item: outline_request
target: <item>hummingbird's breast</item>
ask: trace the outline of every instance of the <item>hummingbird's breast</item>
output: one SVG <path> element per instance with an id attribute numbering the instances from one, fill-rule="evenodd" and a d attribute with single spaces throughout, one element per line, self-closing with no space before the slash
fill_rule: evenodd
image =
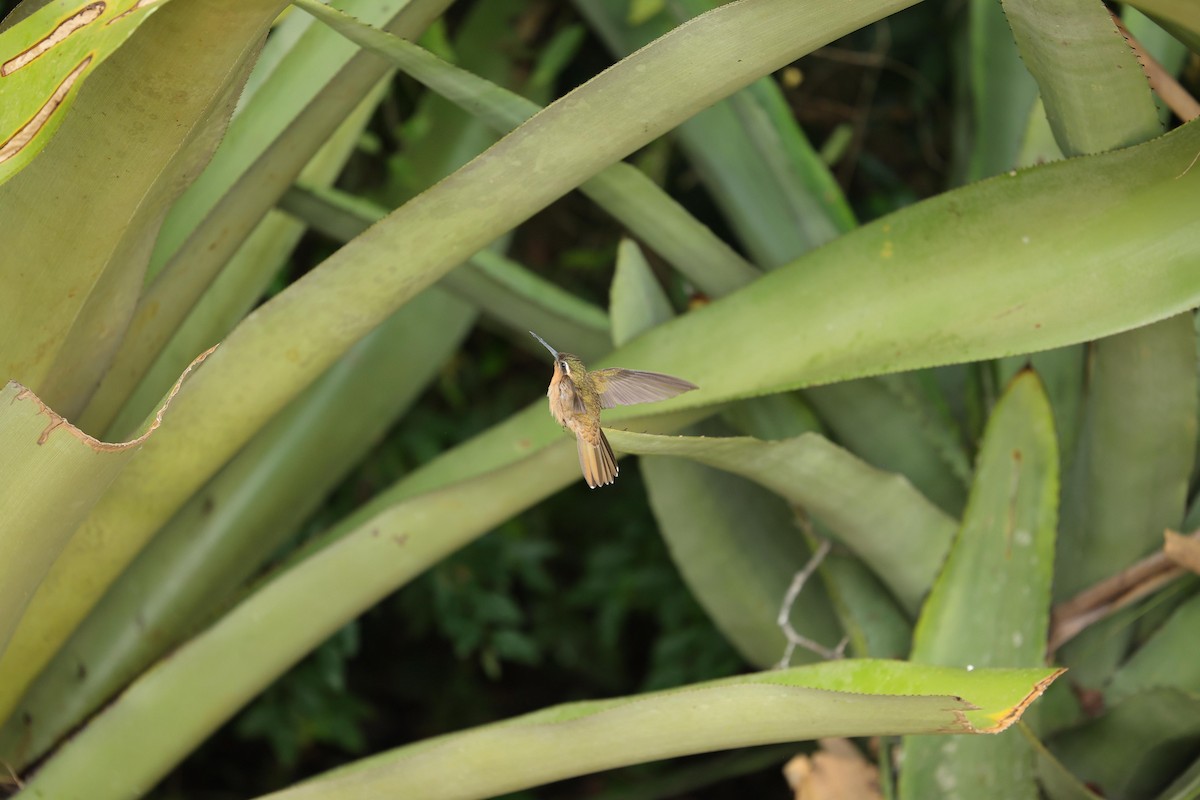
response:
<path id="1" fill-rule="evenodd" d="M 587 426 L 589 419 L 589 409 L 584 399 L 577 388 L 570 379 L 556 376 L 557 380 L 553 380 L 548 390 L 550 411 L 559 424 L 577 433 L 580 425 Z"/>

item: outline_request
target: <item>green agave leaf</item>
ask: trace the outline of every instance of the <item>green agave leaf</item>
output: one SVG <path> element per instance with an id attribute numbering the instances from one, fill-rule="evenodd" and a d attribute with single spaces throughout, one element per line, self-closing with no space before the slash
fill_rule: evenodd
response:
<path id="1" fill-rule="evenodd" d="M 326 103 L 330 117 L 354 107 L 346 103 L 347 97 L 364 97 L 375 82 L 386 74 L 381 70 L 372 82 L 363 81 L 350 86 L 336 77 L 358 54 L 358 49 L 305 14 L 290 14 L 285 22 L 289 29 L 274 31 L 240 101 L 240 107 L 212 161 L 172 206 L 156 245 L 148 276 L 155 277 L 195 230 L 263 154 L 302 117 L 308 107 Z M 408 0 L 340 0 L 340 6 L 376 26 L 392 23 L 412 3 Z M 331 82 L 338 86 L 337 102 L 332 100 Z M 276 38 L 283 39 L 276 50 L 271 49 Z"/>
<path id="2" fill-rule="evenodd" d="M 141 19 L 137 32 L 95 71 L 56 133 L 39 157 L 0 186 L 0 218 L 4 219 L 5 257 L 0 265 L 0 282 L 11 289 L 0 295 L 0 374 L 29 386 L 58 413 L 75 419 L 112 359 L 140 291 L 146 259 L 167 205 L 181 189 L 180 183 L 207 160 L 222 133 L 250 63 L 284 0 L 222 0 L 210 3 L 165 3 L 142 21 L 142 10 L 111 26 L 98 19 L 86 28 L 116 30 Z M 172 97 L 172 114 L 154 113 L 163 97 Z M 36 14 L 3 35 L 35 28 Z M 52 206 L 55 214 L 29 214 L 28 208 Z M 73 48 L 82 31 L 65 39 L 63 46 Z M 104 202 L 97 202 L 96 187 L 103 187 Z M 63 8 L 54 3 L 45 12 Z"/>
<path id="3" fill-rule="evenodd" d="M 617 259 L 610 294 L 610 307 L 612 315 L 612 341 L 618 347 L 649 329 L 674 317 L 674 311 L 665 293 L 655 277 L 644 255 L 635 242 L 623 238 L 618 247 Z"/>
<path id="4" fill-rule="evenodd" d="M 1149 85 L 1132 50 L 1122 37 L 1105 6 L 1088 0 L 1062 0 L 1052 6 L 1032 0 L 1001 0 L 1025 64 L 1037 80 L 1052 129 L 1063 154 L 1072 155 L 1098 152 L 1146 140 L 1162 132 Z"/>
<path id="5" fill-rule="evenodd" d="M 28 604 L 53 563 L 80 524 L 114 480 L 160 424 L 167 405 L 177 392 L 190 367 L 174 386 L 141 435 L 127 442 L 107 444 L 88 436 L 44 404 L 33 392 L 13 381 L 0 390 L 0 473 L 6 477 L 0 483 L 0 509 L 4 510 L 0 528 L 0 657 L 5 651 L 10 638 Z"/>
<path id="6" fill-rule="evenodd" d="M 993 0 L 969 0 L 967 14 L 969 48 L 964 49 L 968 60 L 966 74 L 970 84 L 970 92 L 966 94 L 970 101 L 969 118 L 971 143 L 964 166 L 958 170 L 964 184 L 1018 167 L 1018 154 L 1025 130 L 1025 122 L 1037 96 L 1037 85 L 1021 60 L 1001 5 Z"/>
<path id="7" fill-rule="evenodd" d="M 1151 17 L 1171 23 L 1195 37 L 1200 38 L 1200 8 L 1189 0 L 1133 0 L 1130 4 Z"/>
<path id="8" fill-rule="evenodd" d="M 616 162 L 578 187 L 705 291 L 718 297 L 752 281 L 760 273 L 636 168 L 627 164 Z M 513 92 L 445 62 L 420 47 L 365 24 L 317 0 L 296 0 L 295 4 L 359 45 L 394 62 L 399 68 L 503 134 L 513 130 L 542 110 L 537 104 Z"/>
<path id="9" fill-rule="evenodd" d="M 171 231 L 186 233 L 186 243 L 172 250 L 170 262 L 164 265 L 140 294 L 111 363 L 80 420 L 90 430 L 106 430 L 148 369 L 199 299 L 288 187 L 349 114 L 388 71 L 385 65 L 364 54 L 353 55 L 333 76 L 322 75 L 321 68 L 332 69 L 341 62 L 318 44 L 309 52 L 314 58 L 301 66 L 314 66 L 325 81 L 296 69 L 283 70 L 265 91 L 281 105 L 270 104 L 265 122 L 254 115 L 245 123 L 250 130 L 242 132 L 216 167 L 183 202 Z M 449 4 L 450 0 L 408 0 L 392 18 L 397 30 L 413 35 L 421 30 Z M 296 108 L 278 95 L 310 100 Z"/>
<path id="10" fill-rule="evenodd" d="M 803 394 L 840 442 L 857 455 L 881 469 L 903 474 L 927 497 L 948 513 L 956 516 L 962 509 L 971 472 L 969 458 L 952 419 L 921 384 L 921 377 L 913 374 L 897 374 L 810 388 Z"/>
<path id="11" fill-rule="evenodd" d="M 1192 314 L 1186 313 L 1156 324 L 1103 340 L 1094 346 L 1085 425 L 1070 478 L 1064 489 L 1062 530 L 1059 547 L 1059 571 L 1055 586 L 1057 600 L 1065 599 L 1099 580 L 1117 572 L 1161 546 L 1163 529 L 1179 529 L 1184 517 L 1188 485 L 1197 446 L 1197 345 Z M 1073 668 L 1072 680 L 1092 688 L 1104 684 L 1124 654 L 1132 630 L 1129 615 L 1087 629 L 1060 651 L 1061 660 Z"/>
<path id="12" fill-rule="evenodd" d="M 1094 793 L 1064 766 L 1045 746 L 1035 735 L 1026 721 L 1022 720 L 1017 725 L 1018 730 L 1024 735 L 1026 741 L 1036 754 L 1038 783 L 1048 800 L 1104 800 L 1100 796 Z"/>
<path id="13" fill-rule="evenodd" d="M 471 307 L 433 287 L 394 314 L 339 361 L 306 392 L 276 417 L 211 481 L 180 510 L 131 565 L 40 675 L 0 733 L 0 759 L 19 769 L 38 757 L 162 654 L 192 634 L 290 537 L 435 376 L 469 331 L 477 314 Z"/>
<path id="14" fill-rule="evenodd" d="M 1014 356 L 1002 359 L 998 364 L 997 375 L 999 384 L 1006 385 L 1023 369 L 1031 367 L 1041 380 L 1052 407 L 1060 453 L 1064 460 L 1061 470 L 1064 474 L 1068 473 L 1082 422 L 1084 398 L 1087 348 L 1079 344 L 1066 347 L 1043 351 L 1025 356 Z"/>
<path id="15" fill-rule="evenodd" d="M 777 267 L 855 226 L 854 217 L 826 163 L 810 145 L 774 81 L 766 77 L 695 115 L 673 133 L 688 156 L 688 161 L 706 183 L 713 198 L 756 263 L 769 268 Z M 616 55 L 627 56 L 677 24 L 720 5 L 712 0 L 684 0 L 663 5 L 659 13 L 638 22 L 628 16 L 626 0 L 576 0 L 575 4 Z"/>
<path id="16" fill-rule="evenodd" d="M 722 410 L 722 418 L 739 431 L 758 439 L 771 440 L 791 438 L 809 432 L 823 432 L 822 423 L 810 406 L 796 393 L 787 392 L 763 396 L 735 402 L 725 405 Z"/>
<path id="17" fill-rule="evenodd" d="M 1200 196 L 1200 170 L 1188 168 L 1200 146 L 1200 123 L 1192 123 L 1152 142 L 1111 153 L 1066 161 L 984 181 L 939 196 L 854 231 L 725 299 L 705 306 L 628 344 L 618 355 L 625 364 L 682 372 L 703 388 L 672 399 L 663 407 L 678 409 L 860 376 L 1033 351 L 1091 339 L 1168 317 L 1200 301 L 1200 278 L 1191 267 L 1200 253 L 1199 221 L 1184 208 Z M 1063 208 L 1071 209 L 1071 226 L 1051 218 Z M 631 416 L 637 411 L 620 409 L 612 417 Z"/>
<path id="18" fill-rule="evenodd" d="M 1039 95 L 1035 101 L 1026 121 L 1025 131 L 1017 161 L 1017 166 L 1022 168 L 1053 161 L 1061 160 L 1064 156 L 1055 139 L 1053 131 L 1047 118 L 1044 103 Z"/>
<path id="19" fill-rule="evenodd" d="M 608 436 L 615 449 L 633 454 L 682 456 L 749 478 L 805 509 L 851 549 L 880 577 L 907 609 L 914 609 L 931 585 L 954 535 L 955 521 L 936 508 L 903 477 L 879 471 L 816 434 L 806 434 L 791 440 L 768 442 L 745 438 L 667 437 L 608 430 Z"/>
<path id="20" fill-rule="evenodd" d="M 975 668 L 1045 663 L 1058 498 L 1058 452 L 1050 405 L 1038 378 L 1029 370 L 1016 377 L 995 407 L 985 431 L 972 488 L 960 530 L 943 568 L 924 606 L 915 633 L 912 661 Z M 905 739 L 899 797 L 922 798 L 962 792 L 981 798 L 1036 798 L 1034 754 L 1016 730 L 995 739 L 957 742 L 953 745 L 926 737 Z"/>
<path id="21" fill-rule="evenodd" d="M 438 285 L 475 305 L 489 316 L 520 333 L 532 329 L 551 342 L 570 342 L 570 350 L 588 362 L 598 359 L 612 350 L 609 318 L 602 308 L 582 300 L 499 253 L 485 249 L 474 254 L 462 265 L 447 274 Z M 282 208 L 338 241 L 348 242 L 387 215 L 386 210 L 374 203 L 333 189 L 321 190 L 294 188 L 283 199 Z"/>
<path id="22" fill-rule="evenodd" d="M 574 443 L 563 440 L 560 446 L 546 448 L 519 463 L 441 492 L 434 492 L 370 513 L 348 534 L 274 578 L 196 637 L 146 672 L 48 759 L 25 788 L 34 797 L 106 799 L 138 797 L 219 726 L 299 659 L 354 618 L 436 562 L 578 477 Z"/>
<path id="23" fill-rule="evenodd" d="M 385 796 L 412 796 L 438 800 L 442 798 L 482 798 L 618 766 L 719 749 L 828 736 L 849 736 L 893 732 L 913 727 L 937 733 L 993 731 L 1008 725 L 1056 674 L 1051 670 L 982 670 L 974 673 L 895 662 L 867 660 L 832 662 L 717 681 L 633 697 L 568 704 L 402 748 L 363 761 L 300 786 L 269 795 L 274 800 L 334 796 L 348 800 Z"/>
<path id="24" fill-rule="evenodd" d="M 1200 733 L 1200 695 L 1169 689 L 1154 689 L 1132 695 L 1106 711 L 1101 717 L 1052 738 L 1048 743 L 1051 750 L 1072 773 L 1098 789 L 1102 796 L 1111 800 L 1136 800 L 1156 795 L 1171 778 L 1188 765 Z"/>
<path id="25" fill-rule="evenodd" d="M 264 218 L 192 309 L 106 430 L 106 438 L 116 438 L 137 426 L 181 369 L 195 354 L 211 347 L 229 333 L 263 297 L 270 283 L 285 266 L 306 229 L 305 225 L 277 210 Z M 342 126 L 302 172 L 301 178 L 318 185 L 332 184 L 359 143 L 361 134 L 386 86 L 382 84 L 347 117 Z M 95 413 L 93 405 L 81 418 L 87 420 Z"/>
<path id="26" fill-rule="evenodd" d="M 788 503 L 752 482 L 705 466 L 674 459 L 644 458 L 641 467 L 646 490 L 660 530 L 686 584 L 719 629 L 747 661 L 761 669 L 781 663 L 787 642 L 777 622 L 784 597 L 795 573 L 804 568 L 811 554 Z M 804 588 L 792 610 L 793 625 L 800 634 L 832 650 L 841 635 L 820 582 L 814 577 Z M 792 657 L 799 663 L 815 660 L 818 655 L 799 648 Z"/>
<path id="27" fill-rule="evenodd" d="M 62 2 L 48 3 L 0 31 L 0 94 L 5 99 L 0 105 L 0 183 L 6 181 L 30 163 L 52 138 L 78 96 L 80 87 L 105 60 L 116 52 L 133 32 L 157 10 L 165 5 L 165 1 L 147 3 L 143 0 L 107 0 L 103 2 Z"/>
<path id="28" fill-rule="evenodd" d="M 818 12 L 785 0 L 741 0 L 693 20 L 553 104 L 480 157 L 395 212 L 249 316 L 177 398 L 169 437 L 155 437 L 99 504 L 48 575 L 0 665 L 0 709 L 6 709 L 153 533 L 268 420 L 354 343 L 405 302 L 475 252 L 559 196 L 711 102 L 841 34 L 910 4 L 912 0 L 870 0 L 850 6 L 835 4 Z M 103 560 L 89 557 L 99 537 L 106 537 Z M 532 437 L 506 456 L 535 449 Z M 642 109 L 646 114 L 626 115 L 626 108 Z M 648 333 L 629 347 L 655 338 Z M 548 414 L 541 424 L 553 430 Z M 528 179 L 535 164 L 537 180 Z M 597 129 L 612 134 L 596 138 Z M 398 263 L 396 252 L 409 254 Z"/>
<path id="29" fill-rule="evenodd" d="M 819 569 L 829 598 L 848 639 L 849 651 L 863 657 L 886 658 L 904 658 L 911 649 L 912 625 L 891 594 L 877 577 L 858 559 L 835 551 L 829 554 Z"/>
<path id="30" fill-rule="evenodd" d="M 1172 688 L 1200 695 L 1200 662 L 1189 656 L 1195 643 L 1196 632 L 1200 629 L 1200 595 L 1196 595 L 1178 607 L 1166 623 L 1120 667 L 1105 690 L 1106 702 L 1115 704 L 1140 692 L 1156 688 Z"/>

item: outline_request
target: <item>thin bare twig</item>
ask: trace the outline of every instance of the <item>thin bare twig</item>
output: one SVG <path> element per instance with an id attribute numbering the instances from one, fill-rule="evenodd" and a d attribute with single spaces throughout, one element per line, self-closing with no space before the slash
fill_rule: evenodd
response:
<path id="1" fill-rule="evenodd" d="M 0 779 L 0 785 L 8 785 L 15 786 L 18 791 L 23 789 L 24 785 L 17 773 L 7 761 L 0 759 L 0 763 L 8 774 L 8 778 Z"/>
<path id="2" fill-rule="evenodd" d="M 1186 574 L 1164 551 L 1159 551 L 1120 572 L 1101 581 L 1060 604 L 1053 610 L 1048 647 L 1049 655 L 1089 626 L 1146 597 Z M 1200 540 L 1200 530 L 1182 538 Z"/>
<path id="3" fill-rule="evenodd" d="M 790 619 L 793 606 L 805 584 L 829 553 L 831 546 L 829 540 L 822 540 L 819 546 L 805 566 L 796 573 L 785 595 L 777 621 L 788 642 L 783 656 L 778 666 L 783 669 L 789 666 L 792 655 L 797 647 L 802 647 L 828 660 L 840 659 L 844 656 L 844 652 L 849 640 L 848 635 L 832 650 L 798 633 L 791 624 Z"/>
<path id="4" fill-rule="evenodd" d="M 1180 567 L 1200 575 L 1200 538 L 1184 535 L 1174 531 L 1166 530 L 1163 554 Z"/>

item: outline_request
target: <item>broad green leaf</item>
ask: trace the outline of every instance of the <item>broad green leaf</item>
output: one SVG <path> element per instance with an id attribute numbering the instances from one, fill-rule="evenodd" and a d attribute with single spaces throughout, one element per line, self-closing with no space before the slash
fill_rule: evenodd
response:
<path id="1" fill-rule="evenodd" d="M 285 266 L 306 229 L 303 224 L 278 211 L 268 214 L 228 262 L 205 294 L 198 300 L 106 430 L 106 436 L 113 438 L 135 427 L 163 394 L 164 389 L 194 355 L 214 345 L 230 332 L 263 297 L 269 284 Z M 327 185 L 334 182 L 357 145 L 362 132 L 386 87 L 382 82 L 349 116 L 301 174 L 301 178 L 317 185 Z M 92 415 L 86 410 L 83 419 Z"/>
<path id="2" fill-rule="evenodd" d="M 614 344 L 618 347 L 649 329 L 672 318 L 674 313 L 669 300 L 654 275 L 645 257 L 635 242 L 623 238 L 618 247 L 617 259 L 610 294 L 610 305 L 613 329 L 612 334 Z"/>
<path id="3" fill-rule="evenodd" d="M 1040 382 L 1034 373 L 1026 370 L 1013 380 L 993 411 L 986 428 L 963 521 L 943 569 L 924 606 L 914 635 L 913 662 L 973 668 L 1041 664 L 1045 659 L 1054 553 L 1058 489 L 1058 451 L 1051 410 Z M 900 797 L 967 796 L 975 798 L 1036 798 L 1034 754 L 1016 730 L 994 739 L 950 743 L 925 737 L 905 739 Z"/>
<path id="4" fill-rule="evenodd" d="M 880 580 L 859 559 L 834 551 L 826 558 L 820 569 L 826 591 L 848 639 L 849 651 L 861 657 L 886 658 L 904 658 L 911 649 L 912 624 Z"/>
<path id="5" fill-rule="evenodd" d="M 1073 345 L 1068 347 L 1051 349 L 1024 356 L 1014 356 L 1003 359 L 998 363 L 997 377 L 1000 384 L 1008 384 L 1023 368 L 1032 367 L 1042 382 L 1053 411 L 1055 427 L 1059 443 L 1059 451 L 1064 460 L 1060 470 L 1066 475 L 1082 423 L 1084 396 L 1087 347 Z"/>
<path id="6" fill-rule="evenodd" d="M 1054 676 L 1053 670 L 985 670 L 973 673 L 884 661 L 865 660 L 832 662 L 716 681 L 628 698 L 572 703 L 427 741 L 376 756 L 291 789 L 269 795 L 272 800 L 291 800 L 332 796 L 352 800 L 384 796 L 417 796 L 431 800 L 487 797 L 590 772 L 686 754 L 783 741 L 901 731 L 911 727 L 942 733 L 998 729 L 1010 724 Z"/>
<path id="7" fill-rule="evenodd" d="M 826 164 L 810 145 L 774 81 L 766 77 L 695 115 L 674 132 L 685 153 L 755 262 L 767 268 L 777 267 L 855 226 L 854 216 Z M 674 25 L 719 5 L 711 0 L 686 0 L 665 5 L 662 13 L 638 25 L 626 18 L 626 0 L 576 0 L 576 5 L 615 53 L 625 57 Z"/>
<path id="8" fill-rule="evenodd" d="M 0 733 L 0 757 L 17 769 L 35 759 L 161 655 L 197 630 L 285 542 L 430 382 L 469 331 L 476 313 L 467 305 L 434 288 L 418 296 L 347 353 L 331 370 L 262 430 L 214 479 L 190 500 L 132 564 L 45 669 Z"/>
<path id="9" fill-rule="evenodd" d="M 921 384 L 921 378 L 913 374 L 900 374 L 809 388 L 804 394 L 837 439 L 852 452 L 880 469 L 903 474 L 928 498 L 950 514 L 957 515 L 962 508 L 971 471 L 968 455 L 948 414 Z"/>
<path id="10" fill-rule="evenodd" d="M 1021 60 L 1002 8 L 996 0 L 970 0 L 967 7 L 968 47 L 963 51 L 968 63 L 965 72 L 971 92 L 963 94 L 970 104 L 964 123 L 970 124 L 969 139 L 971 143 L 959 172 L 964 184 L 1018 167 L 1017 159 L 1028 116 L 1037 94 L 1037 85 Z"/>
<path id="11" fill-rule="evenodd" d="M 1092 153 L 1141 142 L 1162 132 L 1149 87 L 1140 65 L 1103 4 L 1092 0 L 1060 0 L 1052 5 L 1031 0 L 1001 0 L 1025 64 L 1037 81 L 1050 123 L 1063 154 L 1070 155 Z"/>
<path id="12" fill-rule="evenodd" d="M 196 637 L 146 672 L 45 762 L 26 789 L 33 797 L 100 799 L 135 797 L 143 793 L 214 730 L 310 650 L 367 609 L 441 559 L 578 477 L 574 443 L 564 440 L 516 464 L 444 491 L 434 492 L 374 512 L 348 534 L 274 578 Z"/>
<path id="13" fill-rule="evenodd" d="M 799 394 L 789 392 L 768 395 L 735 402 L 724 406 L 722 413 L 723 419 L 741 432 L 758 439 L 771 440 L 791 438 L 809 432 L 823 432 L 821 422 Z"/>
<path id="14" fill-rule="evenodd" d="M 686 584 L 721 632 L 749 662 L 761 669 L 780 663 L 787 642 L 776 620 L 794 574 L 803 568 L 811 555 L 791 508 L 783 500 L 750 481 L 706 466 L 675 459 L 643 458 L 641 468 L 649 499 L 661 532 Z M 800 634 L 832 650 L 841 635 L 820 582 L 814 575 L 792 608 L 792 623 Z M 818 658 L 812 651 L 797 649 L 792 658 L 801 663 Z"/>
<path id="15" fill-rule="evenodd" d="M 639 171 L 626 164 L 616 162 L 578 187 L 706 292 L 719 297 L 755 279 L 759 272 Z M 413 77 L 503 134 L 517 128 L 541 110 L 535 103 L 487 80 L 445 62 L 420 47 L 363 24 L 316 0 L 296 0 L 296 4 L 351 40 L 389 60 Z"/>
<path id="16" fill-rule="evenodd" d="M 609 318 L 603 309 L 580 299 L 517 263 L 491 250 L 481 250 L 441 279 L 440 285 L 460 298 L 473 304 L 489 316 L 517 331 L 534 330 L 552 343 L 564 343 L 564 348 L 591 363 L 612 350 Z M 376 204 L 333 189 L 313 190 L 294 188 L 283 199 L 281 207 L 337 241 L 347 242 L 386 216 L 386 210 Z"/>
<path id="17" fill-rule="evenodd" d="M 1173 688 L 1200 695 L 1200 659 L 1191 658 L 1190 654 L 1196 642 L 1196 634 L 1200 629 L 1200 594 L 1178 607 L 1166 623 L 1120 667 L 1105 690 L 1106 701 L 1111 704 L 1119 702 L 1139 692 L 1156 688 Z"/>
<path id="18" fill-rule="evenodd" d="M 880 472 L 816 434 L 806 434 L 787 441 L 767 442 L 746 438 L 667 437 L 610 430 L 608 436 L 615 450 L 642 455 L 669 455 L 686 457 L 754 480 L 809 512 L 861 558 L 896 595 L 906 609 L 914 610 L 931 585 L 954 535 L 955 522 L 929 502 L 901 476 Z"/>
<path id="19" fill-rule="evenodd" d="M 222 132 L 249 64 L 284 0 L 221 0 L 208 3 L 165 3 L 143 21 L 131 38 L 100 65 L 81 91 L 59 129 L 37 158 L 0 187 L 0 202 L 5 256 L 0 266 L 0 283 L 12 289 L 0 295 L 0 374 L 29 386 L 59 414 L 75 419 L 107 368 L 136 303 L 148 255 L 166 206 L 180 189 L 180 182 L 207 160 Z M 111 26 L 100 19 L 87 27 L 118 29 L 143 18 L 140 11 Z M 6 37 L 24 30 L 50 32 L 34 22 L 36 15 L 6 32 Z M 171 114 L 156 113 L 163 97 L 173 97 Z M 88 46 L 86 40 L 68 36 L 63 47 Z M 54 214 L 32 214 L 30 208 L 53 207 Z M 104 202 L 97 202 L 96 187 L 103 187 Z M 53 272 L 53 280 L 30 279 Z M 43 11 L 54 13 L 63 6 L 50 5 Z"/>
<path id="20" fill-rule="evenodd" d="M 154 416 L 151 425 L 135 439 L 117 444 L 102 443 L 79 430 L 41 401 L 31 390 L 11 381 L 0 392 L 0 474 L 4 475 L 0 490 L 0 656 L 4 652 L 12 634 L 36 589 L 77 528 L 120 472 L 160 424 L 167 404 L 188 374 L 184 373 Z"/>
<path id="21" fill-rule="evenodd" d="M 173 228 L 185 232 L 187 242 L 174 249 L 170 259 L 138 295 L 120 346 L 80 421 L 92 430 L 105 430 L 195 304 L 283 193 L 354 108 L 387 72 L 387 66 L 364 54 L 357 54 L 323 82 L 292 68 L 275 76 L 283 94 L 307 99 L 314 84 L 321 90 L 299 109 L 278 98 L 284 107 L 267 109 L 267 123 L 251 118 L 244 138 L 240 138 L 194 194 L 186 198 Z M 414 35 L 445 8 L 451 0 L 408 0 L 392 21 L 399 31 Z M 316 68 L 333 67 L 317 45 L 312 63 Z M 272 137 L 276 125 L 285 126 Z M 279 110 L 277 117 L 270 117 L 271 110 Z M 269 96 L 280 94 L 267 88 Z"/>
<path id="22" fill-rule="evenodd" d="M 6 181 L 30 163 L 54 136 L 79 94 L 80 88 L 92 73 L 121 47 L 133 32 L 166 2 L 149 4 L 141 0 L 108 0 L 104 2 L 59 2 L 46 4 L 0 31 L 0 112 L 0 183 Z"/>
<path id="23" fill-rule="evenodd" d="M 1018 728 L 1036 755 L 1038 784 L 1048 800 L 1104 800 L 1086 786 L 1055 757 L 1035 735 L 1024 720 L 1018 723 Z M 1038 706 L 1045 707 L 1045 701 Z"/>
<path id="24" fill-rule="evenodd" d="M 1196 37 L 1200 37 L 1200 7 L 1189 0 L 1133 0 L 1130 4 L 1152 18 L 1169 22 Z"/>
<path id="25" fill-rule="evenodd" d="M 705 306 L 628 344 L 619 355 L 626 363 L 682 373 L 704 388 L 667 401 L 664 407 L 676 409 L 865 375 L 1028 352 L 1091 339 L 1168 317 L 1200 301 L 1200 275 L 1191 267 L 1200 256 L 1200 221 L 1185 209 L 1200 196 L 1200 170 L 1187 168 L 1200 148 L 1200 124 L 1193 123 L 1145 144 L 1097 156 L 1078 158 L 987 180 L 939 196 L 854 231 L 727 298 Z M 1067 227 L 1053 217 L 1061 208 L 1071 208 L 1073 224 Z"/>
<path id="26" fill-rule="evenodd" d="M 1130 696 L 1107 710 L 1098 718 L 1053 738 L 1048 743 L 1052 752 L 1076 775 L 1110 800 L 1138 800 L 1152 796 L 1166 787 L 1172 776 L 1187 765 L 1200 735 L 1200 695 L 1173 689 L 1152 689 Z"/>
<path id="27" fill-rule="evenodd" d="M 1022 168 L 1063 159 L 1063 154 L 1055 139 L 1054 133 L 1047 118 L 1044 104 L 1039 96 L 1035 101 L 1027 119 L 1024 135 L 1017 159 L 1017 167 Z"/>
<path id="28" fill-rule="evenodd" d="M 1065 485 L 1055 593 L 1060 601 L 1123 569 L 1160 546 L 1164 528 L 1178 529 L 1184 517 L 1188 482 L 1196 452 L 1197 424 L 1197 346 L 1191 313 L 1187 313 L 1122 335 L 1108 338 L 1094 345 L 1085 425 L 1071 474 Z M 1094 688 L 1105 682 L 1123 654 L 1131 630 L 1127 616 L 1086 630 L 1060 652 L 1063 662 L 1076 668 L 1071 680 Z"/>
<path id="29" fill-rule="evenodd" d="M 218 204 L 233 190 L 239 180 L 287 132 L 324 104 L 331 119 L 350 111 L 386 73 L 378 70 L 374 81 L 346 83 L 346 66 L 358 56 L 358 49 L 306 15 L 292 13 L 284 23 L 288 29 L 273 31 L 240 102 L 240 107 L 211 162 L 173 205 L 156 245 L 148 276 L 153 279 Z M 372 25 L 389 25 L 402 17 L 411 0 L 338 0 L 341 7 Z M 421 27 L 401 28 L 410 36 L 420 32 Z M 333 129 L 320 124 L 326 134 Z"/>

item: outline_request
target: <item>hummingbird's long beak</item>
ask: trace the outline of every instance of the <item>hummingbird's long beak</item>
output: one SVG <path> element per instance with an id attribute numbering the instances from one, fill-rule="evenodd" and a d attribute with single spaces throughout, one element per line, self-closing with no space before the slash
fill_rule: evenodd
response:
<path id="1" fill-rule="evenodd" d="M 550 345 L 542 338 L 532 331 L 528 332 L 543 345 L 546 349 L 550 351 L 556 360 L 558 359 L 559 355 L 558 351 Z"/>

